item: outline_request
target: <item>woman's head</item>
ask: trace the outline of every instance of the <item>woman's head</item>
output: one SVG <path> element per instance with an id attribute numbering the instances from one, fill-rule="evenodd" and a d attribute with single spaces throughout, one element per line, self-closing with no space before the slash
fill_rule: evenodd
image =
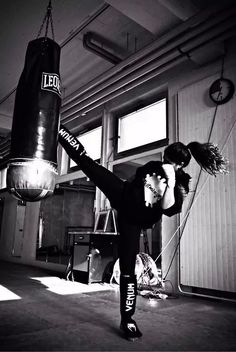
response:
<path id="1" fill-rule="evenodd" d="M 210 174 L 215 176 L 218 173 L 228 173 L 227 166 L 228 162 L 221 154 L 217 146 L 211 143 L 207 143 L 191 142 L 186 146 L 180 142 L 175 143 L 171 144 L 165 149 L 164 154 L 164 162 L 175 164 L 182 168 L 187 166 L 191 160 L 191 156 L 195 157 L 194 158 L 201 167 Z"/>
<path id="2" fill-rule="evenodd" d="M 164 162 L 169 163 L 175 164 L 180 166 L 181 167 L 186 167 L 189 163 L 191 158 L 191 154 L 187 146 L 180 142 L 176 142 L 171 144 L 167 147 L 166 148 L 164 152 Z"/>

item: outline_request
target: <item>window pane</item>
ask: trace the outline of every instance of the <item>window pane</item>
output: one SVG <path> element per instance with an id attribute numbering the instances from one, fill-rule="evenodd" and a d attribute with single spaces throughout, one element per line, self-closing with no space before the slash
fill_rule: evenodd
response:
<path id="1" fill-rule="evenodd" d="M 1 170 L 0 173 L 0 189 L 6 188 L 7 187 L 6 182 L 7 168 L 5 168 Z"/>
<path id="2" fill-rule="evenodd" d="M 118 139 L 118 153 L 127 150 L 151 143 L 156 141 L 161 140 L 166 138 L 166 99 L 163 99 L 155 103 L 132 113 L 123 117 L 119 118 L 118 127 L 119 138 Z"/>
<path id="3" fill-rule="evenodd" d="M 101 140 L 102 132 L 102 128 L 101 126 L 97 128 L 80 135 L 78 139 L 83 145 L 88 155 L 94 160 L 100 159 L 101 155 Z M 70 161 L 70 167 L 76 166 L 76 163 L 71 160 Z"/>

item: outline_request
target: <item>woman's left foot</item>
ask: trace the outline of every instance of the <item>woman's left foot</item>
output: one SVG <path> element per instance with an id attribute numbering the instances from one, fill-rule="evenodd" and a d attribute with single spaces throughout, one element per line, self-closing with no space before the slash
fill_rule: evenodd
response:
<path id="1" fill-rule="evenodd" d="M 126 339 L 130 341 L 134 341 L 140 338 L 141 338 L 142 334 L 138 327 L 136 323 L 133 319 L 130 319 L 126 321 L 124 320 L 121 321 L 120 328 L 123 332 L 125 336 Z"/>

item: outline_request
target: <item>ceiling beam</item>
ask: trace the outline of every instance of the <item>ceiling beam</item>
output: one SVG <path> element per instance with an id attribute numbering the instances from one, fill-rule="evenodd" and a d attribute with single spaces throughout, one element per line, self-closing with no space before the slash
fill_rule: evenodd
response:
<path id="1" fill-rule="evenodd" d="M 164 32 L 171 26 L 175 25 L 179 23 L 179 19 L 171 12 L 170 12 L 168 8 L 164 6 L 156 0 L 120 0 L 106 0 L 106 2 L 114 8 L 147 30 L 151 33 L 155 35 L 158 33 L 161 34 L 160 29 Z"/>
<path id="2" fill-rule="evenodd" d="M 179 1 L 173 0 L 159 0 L 157 1 L 161 4 L 170 11 L 170 12 L 183 21 L 184 21 L 191 17 L 199 11 L 199 9 L 195 6 L 191 0 L 183 0 Z"/>

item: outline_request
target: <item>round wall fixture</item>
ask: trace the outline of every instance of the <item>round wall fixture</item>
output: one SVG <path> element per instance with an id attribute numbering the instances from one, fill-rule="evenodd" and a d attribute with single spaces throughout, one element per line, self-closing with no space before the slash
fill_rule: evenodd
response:
<path id="1" fill-rule="evenodd" d="M 218 105 L 224 104 L 225 103 L 229 101 L 232 97 L 234 93 L 235 89 L 233 82 L 231 80 L 224 78 L 220 78 L 213 82 L 209 90 L 209 95 L 212 101 Z"/>

